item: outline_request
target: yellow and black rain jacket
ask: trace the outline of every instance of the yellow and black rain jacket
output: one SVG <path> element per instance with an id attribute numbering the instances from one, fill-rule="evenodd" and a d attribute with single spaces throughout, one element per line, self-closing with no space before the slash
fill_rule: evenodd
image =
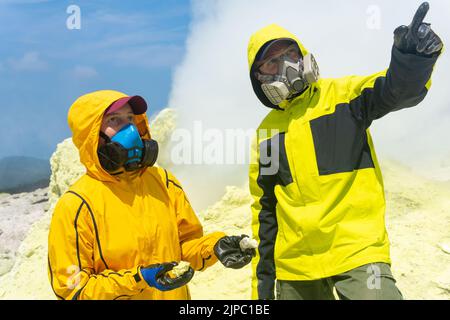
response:
<path id="1" fill-rule="evenodd" d="M 139 269 L 151 264 L 182 260 L 189 262 L 195 270 L 203 270 L 218 261 L 213 252 L 214 245 L 224 234 L 219 232 L 204 236 L 202 227 L 189 202 L 180 184 L 173 175 L 161 168 L 153 167 L 144 169 L 137 177 L 132 180 L 110 175 L 101 167 L 97 154 L 98 142 L 103 113 L 111 103 L 126 95 L 116 91 L 104 90 L 85 95 L 76 100 L 69 110 L 68 121 L 73 134 L 73 142 L 79 151 L 80 159 L 87 171 L 59 200 L 54 211 L 48 236 L 48 274 L 53 291 L 58 299 L 190 299 L 190 294 L 187 286 L 170 291 L 163 292 L 148 286 Z M 136 116 L 136 124 L 143 139 L 150 139 L 148 120 L 145 114 Z"/>
<path id="2" fill-rule="evenodd" d="M 288 101 L 282 101 L 279 106 L 272 105 L 264 95 L 254 75 L 253 63 L 268 43 L 275 39 L 286 38 L 297 42 L 304 57 L 308 52 L 293 34 L 276 25 L 270 25 L 252 35 L 248 48 L 248 59 L 251 79 L 255 93 L 263 104 L 274 109 L 267 115 L 258 128 L 256 140 L 252 148 L 253 160 L 249 172 L 250 191 L 254 200 L 252 207 L 252 232 L 259 242 L 256 258 L 252 260 L 253 272 L 253 298 L 268 299 L 273 298 L 274 280 L 313 280 L 336 275 L 365 264 L 375 262 L 390 263 L 389 242 L 385 226 L 385 199 L 383 181 L 369 129 L 372 121 L 382 117 L 390 112 L 415 106 L 423 100 L 431 84 L 430 78 L 437 57 L 425 57 L 402 53 L 393 47 L 389 69 L 367 76 L 351 76 L 335 79 L 321 79 L 300 95 Z M 268 170 L 276 164 L 277 171 Z"/>

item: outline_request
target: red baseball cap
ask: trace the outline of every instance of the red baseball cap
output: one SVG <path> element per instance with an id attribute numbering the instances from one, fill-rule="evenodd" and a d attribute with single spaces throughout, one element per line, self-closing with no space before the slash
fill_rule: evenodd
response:
<path id="1" fill-rule="evenodd" d="M 147 105 L 146 101 L 140 96 L 136 95 L 135 96 L 131 96 L 123 97 L 115 101 L 109 106 L 105 112 L 105 115 L 112 113 L 118 110 L 128 103 L 132 109 L 133 113 L 137 115 L 145 113 L 147 109 Z"/>

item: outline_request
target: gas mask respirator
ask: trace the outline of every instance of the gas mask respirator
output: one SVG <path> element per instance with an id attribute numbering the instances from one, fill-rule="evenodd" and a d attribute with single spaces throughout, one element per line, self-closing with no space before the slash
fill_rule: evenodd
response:
<path id="1" fill-rule="evenodd" d="M 153 166 L 156 161 L 158 154 L 158 143 L 154 140 L 142 140 L 136 127 L 132 124 L 127 124 L 110 139 L 105 133 L 100 132 L 100 136 L 104 138 L 106 143 L 98 148 L 98 154 L 100 162 L 103 168 L 110 173 L 114 173 L 122 167 L 127 171 L 133 171 L 141 169 L 141 168 Z"/>
<path id="2" fill-rule="evenodd" d="M 296 61 L 286 56 L 282 56 L 279 60 L 278 71 L 277 75 L 264 75 L 258 72 L 256 74 L 257 79 L 262 83 L 261 87 L 263 92 L 272 104 L 279 105 L 282 101 L 290 98 L 297 94 L 302 92 L 310 85 L 318 81 L 320 77 L 318 66 L 312 54 L 307 54 L 306 56 Z"/>

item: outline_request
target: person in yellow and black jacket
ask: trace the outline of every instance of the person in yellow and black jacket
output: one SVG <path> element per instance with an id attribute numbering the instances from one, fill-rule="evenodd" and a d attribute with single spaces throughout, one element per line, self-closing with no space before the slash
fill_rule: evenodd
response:
<path id="1" fill-rule="evenodd" d="M 187 284 L 194 275 L 194 270 L 205 270 L 219 259 L 225 267 L 238 269 L 251 262 L 255 249 L 241 249 L 240 242 L 245 236 L 226 236 L 222 231 L 204 235 L 201 224 L 194 212 L 179 181 L 165 169 L 153 166 L 157 157 L 158 145 L 150 136 L 148 120 L 145 114 L 148 105 L 141 96 L 128 96 L 118 91 L 104 90 L 87 94 L 77 99 L 69 110 L 68 121 L 73 134 L 72 139 L 79 152 L 81 162 L 86 168 L 86 173 L 69 188 L 58 201 L 53 214 L 48 237 L 48 277 L 57 299 L 191 299 Z M 181 260 L 191 265 L 185 272 L 171 273 Z"/>
<path id="2" fill-rule="evenodd" d="M 335 299 L 334 289 L 340 299 L 403 299 L 390 270 L 391 265 L 388 236 L 385 225 L 385 198 L 382 176 L 369 130 L 371 123 L 391 112 L 415 106 L 423 100 L 430 87 L 433 68 L 443 48 L 442 41 L 423 20 L 430 7 L 425 1 L 418 9 L 412 23 L 395 29 L 391 61 L 388 69 L 369 76 L 351 76 L 335 79 L 320 79 L 317 65 L 313 57 L 293 34 L 275 24 L 266 27 L 253 34 L 249 42 L 248 57 L 251 80 L 255 94 L 264 105 L 274 109 L 264 118 L 257 131 L 257 138 L 252 148 L 253 160 L 249 172 L 250 191 L 254 200 L 252 207 L 252 231 L 258 241 L 257 256 L 252 262 L 253 271 L 252 292 L 255 299 Z"/>

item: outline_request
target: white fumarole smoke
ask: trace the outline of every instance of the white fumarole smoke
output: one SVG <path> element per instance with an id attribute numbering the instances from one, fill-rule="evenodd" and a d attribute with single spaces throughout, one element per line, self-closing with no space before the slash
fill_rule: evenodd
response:
<path id="1" fill-rule="evenodd" d="M 269 110 L 259 102 L 253 92 L 249 78 L 247 62 L 247 45 L 251 34 L 267 24 L 276 23 L 293 32 L 317 58 L 323 77 L 338 77 L 353 74 L 367 75 L 388 68 L 394 28 L 402 24 L 409 24 L 421 1 L 353 0 L 342 3 L 333 0 L 313 1 L 286 0 L 278 1 L 246 1 L 232 0 L 193 1 L 193 19 L 187 43 L 186 55 L 176 71 L 168 105 L 179 112 L 178 127 L 192 129 L 195 121 L 200 121 L 204 129 L 219 129 L 222 133 L 226 129 L 255 129 Z M 448 89 L 450 64 L 448 56 L 444 53 L 437 65 L 433 78 L 433 86 L 425 101 L 415 108 L 391 114 L 373 123 L 372 132 L 378 153 L 382 157 L 388 156 L 412 166 L 427 162 L 435 166 L 450 156 L 450 145 L 444 140 L 449 136 L 450 118 L 450 93 Z M 222 194 L 226 185 L 243 185 L 246 181 L 247 165 L 178 165 L 172 169 L 190 193 L 194 206 L 198 209 L 215 202 Z M 450 12 L 450 2 L 443 0 L 430 0 L 430 10 L 426 19 L 444 41 L 450 37 L 450 25 L 444 12 Z M 209 141 L 201 136 L 204 147 L 218 141 Z M 224 147 L 224 154 L 241 151 Z"/>

